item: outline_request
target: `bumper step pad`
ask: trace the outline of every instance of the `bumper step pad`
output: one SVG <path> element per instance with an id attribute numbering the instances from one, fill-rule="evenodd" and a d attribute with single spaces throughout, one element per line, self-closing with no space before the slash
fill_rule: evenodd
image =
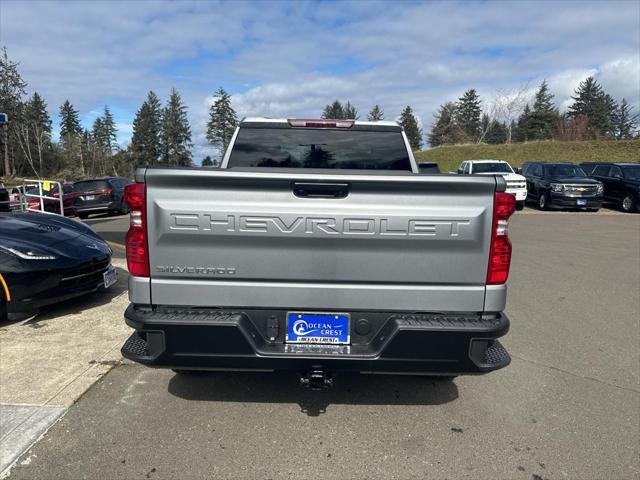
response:
<path id="1" fill-rule="evenodd" d="M 487 349 L 485 355 L 485 365 L 505 365 L 510 364 L 511 358 L 505 347 L 498 341 L 496 339 Z"/>
<path id="2" fill-rule="evenodd" d="M 146 339 L 140 337 L 140 335 L 135 331 L 126 341 L 121 350 L 123 354 L 127 354 L 124 356 L 137 357 L 150 357 L 149 352 L 147 348 L 147 344 Z"/>

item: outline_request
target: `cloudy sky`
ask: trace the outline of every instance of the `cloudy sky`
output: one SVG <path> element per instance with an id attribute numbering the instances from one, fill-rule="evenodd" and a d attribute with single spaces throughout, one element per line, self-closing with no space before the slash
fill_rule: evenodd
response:
<path id="1" fill-rule="evenodd" d="M 407 103 L 415 109 L 423 126 L 428 127 L 439 104 L 459 97 L 466 88 L 477 88 L 488 104 L 495 90 L 517 88 L 528 84 L 533 90 L 542 79 L 548 79 L 561 111 L 578 83 L 591 74 L 617 99 L 625 97 L 638 109 L 640 102 L 640 1 L 565 2 L 485 1 L 394 2 L 358 1 L 354 3 L 322 1 L 299 2 L 129 1 L 43 1 L 0 0 L 0 45 L 6 46 L 10 58 L 21 63 L 20 72 L 29 84 L 28 91 L 42 93 L 55 120 L 59 105 L 68 98 L 80 112 L 87 128 L 107 103 L 118 121 L 120 144 L 130 142 L 132 117 L 151 88 L 164 99 L 173 85 L 180 91 L 189 108 L 196 160 L 211 152 L 204 137 L 207 112 L 214 91 L 221 85 L 232 94 L 233 105 L 240 117 L 247 115 L 318 117 L 324 105 L 334 99 L 350 100 L 364 117 L 374 103 L 381 104 L 387 119 L 394 119 Z"/>

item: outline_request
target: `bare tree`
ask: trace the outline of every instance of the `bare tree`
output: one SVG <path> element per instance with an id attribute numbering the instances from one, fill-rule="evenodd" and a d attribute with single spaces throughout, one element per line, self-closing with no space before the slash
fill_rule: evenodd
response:
<path id="1" fill-rule="evenodd" d="M 34 157 L 31 147 L 32 142 L 31 131 L 29 123 L 20 123 L 16 125 L 16 130 L 18 142 L 23 153 L 25 158 L 34 172 L 37 178 L 41 178 L 35 166 Z M 42 164 L 41 157 L 40 158 L 40 165 Z"/>
<path id="2" fill-rule="evenodd" d="M 556 132 L 554 139 L 562 141 L 569 141 L 584 140 L 588 138 L 589 126 L 589 120 L 587 115 L 581 114 L 573 117 L 569 117 L 565 115 L 561 116 L 558 120 Z"/>
<path id="3" fill-rule="evenodd" d="M 500 89 L 495 92 L 492 109 L 493 115 L 493 119 L 505 122 L 507 130 L 507 135 L 506 144 L 512 143 L 512 133 L 514 123 L 522 113 L 530 97 L 530 93 L 528 83 L 517 88 L 509 89 Z"/>
<path id="4" fill-rule="evenodd" d="M 495 97 L 490 104 L 490 106 L 488 110 L 483 113 L 486 115 L 486 119 L 481 122 L 480 128 L 480 132 L 477 139 L 477 144 L 483 143 L 490 129 L 492 122 L 497 119 L 497 115 L 496 102 Z"/>

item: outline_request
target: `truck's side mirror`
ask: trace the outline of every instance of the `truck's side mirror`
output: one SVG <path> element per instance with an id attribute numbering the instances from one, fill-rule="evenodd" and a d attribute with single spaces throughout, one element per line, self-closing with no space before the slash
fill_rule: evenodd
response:
<path id="1" fill-rule="evenodd" d="M 518 174 L 522 174 L 522 168 L 519 167 L 515 169 L 515 172 Z"/>
<path id="2" fill-rule="evenodd" d="M 461 174 L 463 173 L 463 169 L 462 168 L 458 168 L 457 170 L 457 174 Z"/>

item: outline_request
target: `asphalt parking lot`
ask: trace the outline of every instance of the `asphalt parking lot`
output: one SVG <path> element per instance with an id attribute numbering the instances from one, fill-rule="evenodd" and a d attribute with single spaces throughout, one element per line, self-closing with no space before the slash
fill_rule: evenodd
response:
<path id="1" fill-rule="evenodd" d="M 178 376 L 169 371 L 148 369 L 128 362 L 112 362 L 113 368 L 82 395 L 38 443 L 26 452 L 10 472 L 10 479 L 143 478 L 499 478 L 545 479 L 568 478 L 639 478 L 640 472 L 640 217 L 602 209 L 599 213 L 538 212 L 528 209 L 512 218 L 510 232 L 514 247 L 507 308 L 513 326 L 503 342 L 514 359 L 509 367 L 489 375 L 444 381 L 417 377 L 339 376 L 335 388 L 322 392 L 301 391 L 293 374 L 218 373 Z M 89 223 L 113 244 L 118 258 L 129 218 L 125 217 L 89 219 Z M 121 336 L 122 306 L 127 300 L 119 297 L 100 312 Z M 66 315 L 46 320 L 52 326 L 67 319 Z M 5 332 L 30 326 L 11 324 Z M 83 315 L 90 316 L 93 307 L 86 308 Z"/>

